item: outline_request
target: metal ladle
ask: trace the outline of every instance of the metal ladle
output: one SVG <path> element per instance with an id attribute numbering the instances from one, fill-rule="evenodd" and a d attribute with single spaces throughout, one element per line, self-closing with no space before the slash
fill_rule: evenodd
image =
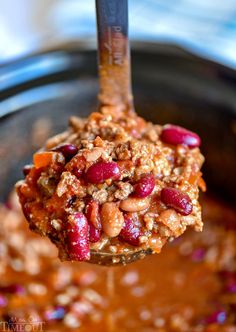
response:
<path id="1" fill-rule="evenodd" d="M 127 0 L 96 0 L 97 29 L 98 41 L 98 67 L 100 83 L 100 88 L 99 97 L 100 107 L 105 106 L 114 106 L 128 114 L 133 111 L 133 100 L 131 86 L 130 61 L 130 52 L 128 34 L 128 7 Z M 91 263 L 109 266 L 127 264 L 143 258 L 152 253 L 152 249 L 142 250 L 135 249 L 126 253 L 120 254 L 109 253 L 100 251 L 91 250 L 91 257 L 89 262 Z"/>
<path id="2" fill-rule="evenodd" d="M 89 261 L 87 262 L 91 263 L 106 266 L 112 266 L 125 265 L 136 261 L 144 258 L 148 255 L 152 254 L 153 253 L 151 249 L 150 248 L 145 250 L 144 249 L 136 251 L 129 251 L 128 253 L 118 254 L 110 253 L 99 251 L 92 250 L 90 251 L 91 257 Z"/>

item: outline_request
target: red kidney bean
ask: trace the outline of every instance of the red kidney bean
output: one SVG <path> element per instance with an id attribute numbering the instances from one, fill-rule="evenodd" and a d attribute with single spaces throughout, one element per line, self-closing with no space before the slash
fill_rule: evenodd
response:
<path id="1" fill-rule="evenodd" d="M 131 245 L 135 246 L 139 246 L 139 237 L 142 236 L 142 232 L 140 228 L 132 217 L 125 215 L 124 218 L 124 225 L 119 235 L 119 240 L 129 243 Z"/>
<path id="2" fill-rule="evenodd" d="M 140 198 L 144 198 L 150 195 L 152 192 L 155 186 L 155 179 L 153 175 L 154 174 L 146 174 L 135 184 L 134 189 L 134 194 L 135 196 Z"/>
<path id="3" fill-rule="evenodd" d="M 31 170 L 33 166 L 34 165 L 26 165 L 22 168 L 24 169 L 22 170 L 24 175 L 27 176 Z"/>
<path id="4" fill-rule="evenodd" d="M 101 239 L 102 231 L 103 230 L 95 228 L 93 224 L 91 223 L 89 223 L 89 240 L 91 243 L 95 243 L 99 241 Z"/>
<path id="5" fill-rule="evenodd" d="M 190 148 L 199 147 L 201 143 L 201 139 L 200 138 L 197 134 L 179 126 L 171 125 L 172 124 L 164 126 L 164 127 L 160 136 L 162 141 L 166 143 L 174 145 L 183 144 L 189 146 Z"/>
<path id="6" fill-rule="evenodd" d="M 88 222 L 84 214 L 79 212 L 69 216 L 68 221 L 66 225 L 67 239 L 67 247 L 69 256 L 71 260 L 80 261 L 89 260 L 90 258 L 89 239 L 89 227 Z"/>
<path id="7" fill-rule="evenodd" d="M 4 286 L 0 286 L 0 292 L 5 293 L 21 295 L 25 293 L 25 289 L 22 285 L 18 284 L 9 284 L 11 285 Z"/>
<path id="8" fill-rule="evenodd" d="M 169 188 L 163 188 L 161 192 L 161 201 L 168 207 L 175 209 L 178 212 L 183 215 L 189 215 L 192 211 L 192 205 L 190 197 L 186 194 L 174 188 L 167 187 Z"/>
<path id="9" fill-rule="evenodd" d="M 73 166 L 72 173 L 78 178 L 80 178 L 82 176 L 83 170 L 75 166 L 74 168 Z"/>
<path id="10" fill-rule="evenodd" d="M 100 213 L 99 212 L 99 205 L 96 201 L 92 200 L 90 200 L 86 206 L 86 216 L 88 220 L 96 229 L 100 230 L 102 229 Z"/>
<path id="11" fill-rule="evenodd" d="M 2 295 L 0 295 L 0 308 L 7 306 L 8 302 L 6 297 Z"/>
<path id="12" fill-rule="evenodd" d="M 225 291 L 229 293 L 236 293 L 236 280 L 232 281 L 234 280 L 227 282 L 226 286 L 225 287 Z"/>
<path id="13" fill-rule="evenodd" d="M 229 293 L 236 293 L 236 272 L 234 271 L 221 271 L 219 274 L 221 277 L 224 284 L 225 285 L 224 290 Z"/>
<path id="14" fill-rule="evenodd" d="M 85 179 L 90 183 L 98 184 L 103 182 L 108 179 L 118 179 L 120 175 L 120 171 L 117 163 L 115 162 L 106 162 L 100 161 L 90 166 L 85 175 Z"/>
<path id="15" fill-rule="evenodd" d="M 203 261 L 204 258 L 206 254 L 206 250 L 203 248 L 198 248 L 196 249 L 192 252 L 191 257 L 192 261 L 196 262 L 200 262 Z"/>
<path id="16" fill-rule="evenodd" d="M 220 276 L 222 280 L 231 280 L 235 278 L 236 278 L 236 271 L 221 270 L 220 272 L 219 270 L 219 276 Z"/>
<path id="17" fill-rule="evenodd" d="M 69 143 L 63 143 L 53 148 L 52 151 L 54 151 L 61 152 L 68 162 L 72 157 L 76 155 L 78 151 L 78 147 L 76 145 Z"/>
<path id="18" fill-rule="evenodd" d="M 204 320 L 205 323 L 210 324 L 216 324 L 214 323 L 222 324 L 226 321 L 227 317 L 226 311 L 221 309 L 222 310 L 218 310 L 214 312 Z"/>

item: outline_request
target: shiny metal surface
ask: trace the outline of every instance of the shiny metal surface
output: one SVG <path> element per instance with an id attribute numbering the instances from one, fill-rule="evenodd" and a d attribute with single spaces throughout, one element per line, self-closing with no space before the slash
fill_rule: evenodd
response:
<path id="1" fill-rule="evenodd" d="M 112 266 L 125 265 L 134 262 L 138 260 L 143 259 L 148 255 L 152 254 L 152 249 L 147 249 L 149 250 L 142 250 L 126 253 L 128 254 L 115 254 L 109 253 L 97 252 L 92 250 L 91 253 L 91 257 L 89 263 L 101 265 L 106 266 Z"/>

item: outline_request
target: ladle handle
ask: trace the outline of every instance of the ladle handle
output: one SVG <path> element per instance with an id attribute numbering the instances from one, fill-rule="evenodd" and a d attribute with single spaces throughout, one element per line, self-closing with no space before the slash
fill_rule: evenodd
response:
<path id="1" fill-rule="evenodd" d="M 123 110 L 128 110 L 132 109 L 132 100 L 130 70 L 130 54 L 128 34 L 128 0 L 96 0 L 97 27 L 98 43 L 98 53 L 100 86 L 99 99 L 101 106 L 121 106 Z"/>

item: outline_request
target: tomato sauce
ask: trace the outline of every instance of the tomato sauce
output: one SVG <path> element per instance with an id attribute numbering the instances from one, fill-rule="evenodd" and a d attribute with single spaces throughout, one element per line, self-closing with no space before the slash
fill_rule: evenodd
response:
<path id="1" fill-rule="evenodd" d="M 168 244 L 160 254 L 150 256 L 141 261 L 125 266 L 110 268 L 84 263 L 59 262 L 55 248 L 48 239 L 36 235 L 30 231 L 17 203 L 15 195 L 11 195 L 7 207 L 2 205 L 0 209 L 1 222 L 0 235 L 1 240 L 0 281 L 0 314 L 1 328 L 12 325 L 18 332 L 23 324 L 31 324 L 35 331 L 106 331 L 111 332 L 115 331 L 200 332 L 236 332 L 236 231 L 236 212 L 221 202 L 204 196 L 203 207 L 205 225 L 202 234 L 190 230 L 180 238 Z"/>

